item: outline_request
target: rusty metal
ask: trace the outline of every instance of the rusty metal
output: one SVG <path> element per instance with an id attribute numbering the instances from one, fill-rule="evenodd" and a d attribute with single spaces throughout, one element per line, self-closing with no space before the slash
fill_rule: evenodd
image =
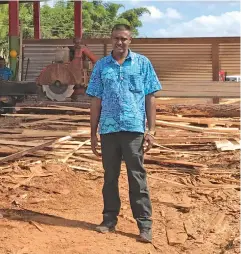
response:
<path id="1" fill-rule="evenodd" d="M 97 61 L 97 57 L 86 47 L 81 45 L 81 38 L 74 38 L 75 47 L 74 45 L 75 51 L 74 58 L 71 62 L 67 63 L 55 63 L 51 64 L 44 68 L 38 77 L 36 81 L 37 84 L 42 86 L 45 93 L 47 97 L 53 100 L 61 101 L 70 96 L 74 93 L 75 95 L 84 93 L 86 87 L 87 87 L 89 79 L 89 73 L 93 64 Z M 89 63 L 89 69 L 86 68 L 86 61 L 90 62 Z M 73 89 L 73 88 L 75 88 L 75 93 Z"/>

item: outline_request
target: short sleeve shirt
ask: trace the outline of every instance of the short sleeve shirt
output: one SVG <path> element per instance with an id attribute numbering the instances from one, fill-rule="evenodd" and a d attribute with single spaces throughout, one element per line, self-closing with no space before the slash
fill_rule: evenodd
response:
<path id="1" fill-rule="evenodd" d="M 161 84 L 149 59 L 142 55 L 133 52 L 129 50 L 129 52 L 123 64 L 120 65 L 112 56 L 111 54 L 101 59 L 96 63 L 92 72 L 87 90 L 87 95 L 101 98 L 101 112 L 99 124 L 99 134 L 105 134 L 123 131 L 136 132 L 144 133 L 146 124 L 145 97 L 146 95 L 154 93 L 162 89 Z"/>

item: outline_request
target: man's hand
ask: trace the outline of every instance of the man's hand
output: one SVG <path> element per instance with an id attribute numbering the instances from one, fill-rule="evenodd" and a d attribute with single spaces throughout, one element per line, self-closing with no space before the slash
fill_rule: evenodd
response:
<path id="1" fill-rule="evenodd" d="M 144 138 L 144 142 L 143 147 L 144 145 L 144 153 L 148 152 L 152 147 L 154 143 L 155 139 L 154 135 L 149 134 L 147 133 Z"/>
<path id="2" fill-rule="evenodd" d="M 91 148 L 93 152 L 96 156 L 100 157 L 101 155 L 102 154 L 98 153 L 97 149 L 98 145 L 98 140 L 97 135 L 93 135 L 92 137 L 91 135 Z"/>

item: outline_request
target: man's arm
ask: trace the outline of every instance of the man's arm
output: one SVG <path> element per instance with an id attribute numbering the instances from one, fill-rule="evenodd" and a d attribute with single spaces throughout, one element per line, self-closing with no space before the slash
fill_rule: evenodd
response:
<path id="1" fill-rule="evenodd" d="M 101 109 L 101 99 L 96 97 L 93 97 L 91 100 L 90 118 L 91 126 L 91 136 L 96 136 L 97 132 L 97 130 L 99 122 L 100 115 Z"/>
<path id="2" fill-rule="evenodd" d="M 149 94 L 145 96 L 146 113 L 148 126 L 149 132 L 154 134 L 155 130 L 156 118 L 156 105 L 155 98 L 154 94 Z"/>
<path id="3" fill-rule="evenodd" d="M 156 113 L 156 106 L 154 93 L 161 89 L 161 84 L 149 59 L 146 59 L 145 65 L 146 71 L 145 80 L 145 107 L 147 119 L 148 127 L 149 130 L 145 136 L 145 142 L 144 144 L 145 148 L 144 152 L 146 152 L 150 150 L 154 143 L 155 139 L 155 133 Z"/>
<path id="4" fill-rule="evenodd" d="M 154 143 L 155 139 L 155 131 L 156 113 L 156 107 L 155 98 L 154 94 L 149 94 L 145 96 L 145 107 L 147 119 L 148 128 L 148 132 L 146 134 L 144 138 L 145 139 L 144 146 L 145 147 L 144 152 L 145 152 L 149 151 L 152 147 Z"/>
<path id="5" fill-rule="evenodd" d="M 101 109 L 101 99 L 96 97 L 93 97 L 91 100 L 90 120 L 91 128 L 91 146 L 93 153 L 97 156 L 101 155 L 96 151 L 98 144 L 97 131 L 100 117 Z"/>
<path id="6" fill-rule="evenodd" d="M 91 146 L 93 153 L 97 156 L 101 155 L 96 150 L 98 145 L 97 132 L 100 117 L 101 107 L 101 101 L 103 90 L 103 86 L 101 78 L 100 67 L 101 62 L 97 62 L 95 65 L 91 75 L 90 80 L 86 93 L 90 96 L 92 97 L 91 102 L 91 109 L 90 113 L 91 113 L 90 117 L 91 131 Z"/>

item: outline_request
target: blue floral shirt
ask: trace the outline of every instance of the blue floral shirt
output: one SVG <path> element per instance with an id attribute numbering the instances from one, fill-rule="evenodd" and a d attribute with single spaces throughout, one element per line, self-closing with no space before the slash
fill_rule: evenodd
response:
<path id="1" fill-rule="evenodd" d="M 125 60 L 121 65 L 113 58 L 111 54 L 101 59 L 96 63 L 91 75 L 90 81 L 87 90 L 87 95 L 101 98 L 101 112 L 99 124 L 99 133 L 104 134 L 123 131 L 136 132 L 144 133 L 146 124 L 145 97 L 147 95 L 156 92 L 162 88 L 157 76 L 151 63 L 147 57 L 133 52 L 129 50 L 129 53 Z"/>

